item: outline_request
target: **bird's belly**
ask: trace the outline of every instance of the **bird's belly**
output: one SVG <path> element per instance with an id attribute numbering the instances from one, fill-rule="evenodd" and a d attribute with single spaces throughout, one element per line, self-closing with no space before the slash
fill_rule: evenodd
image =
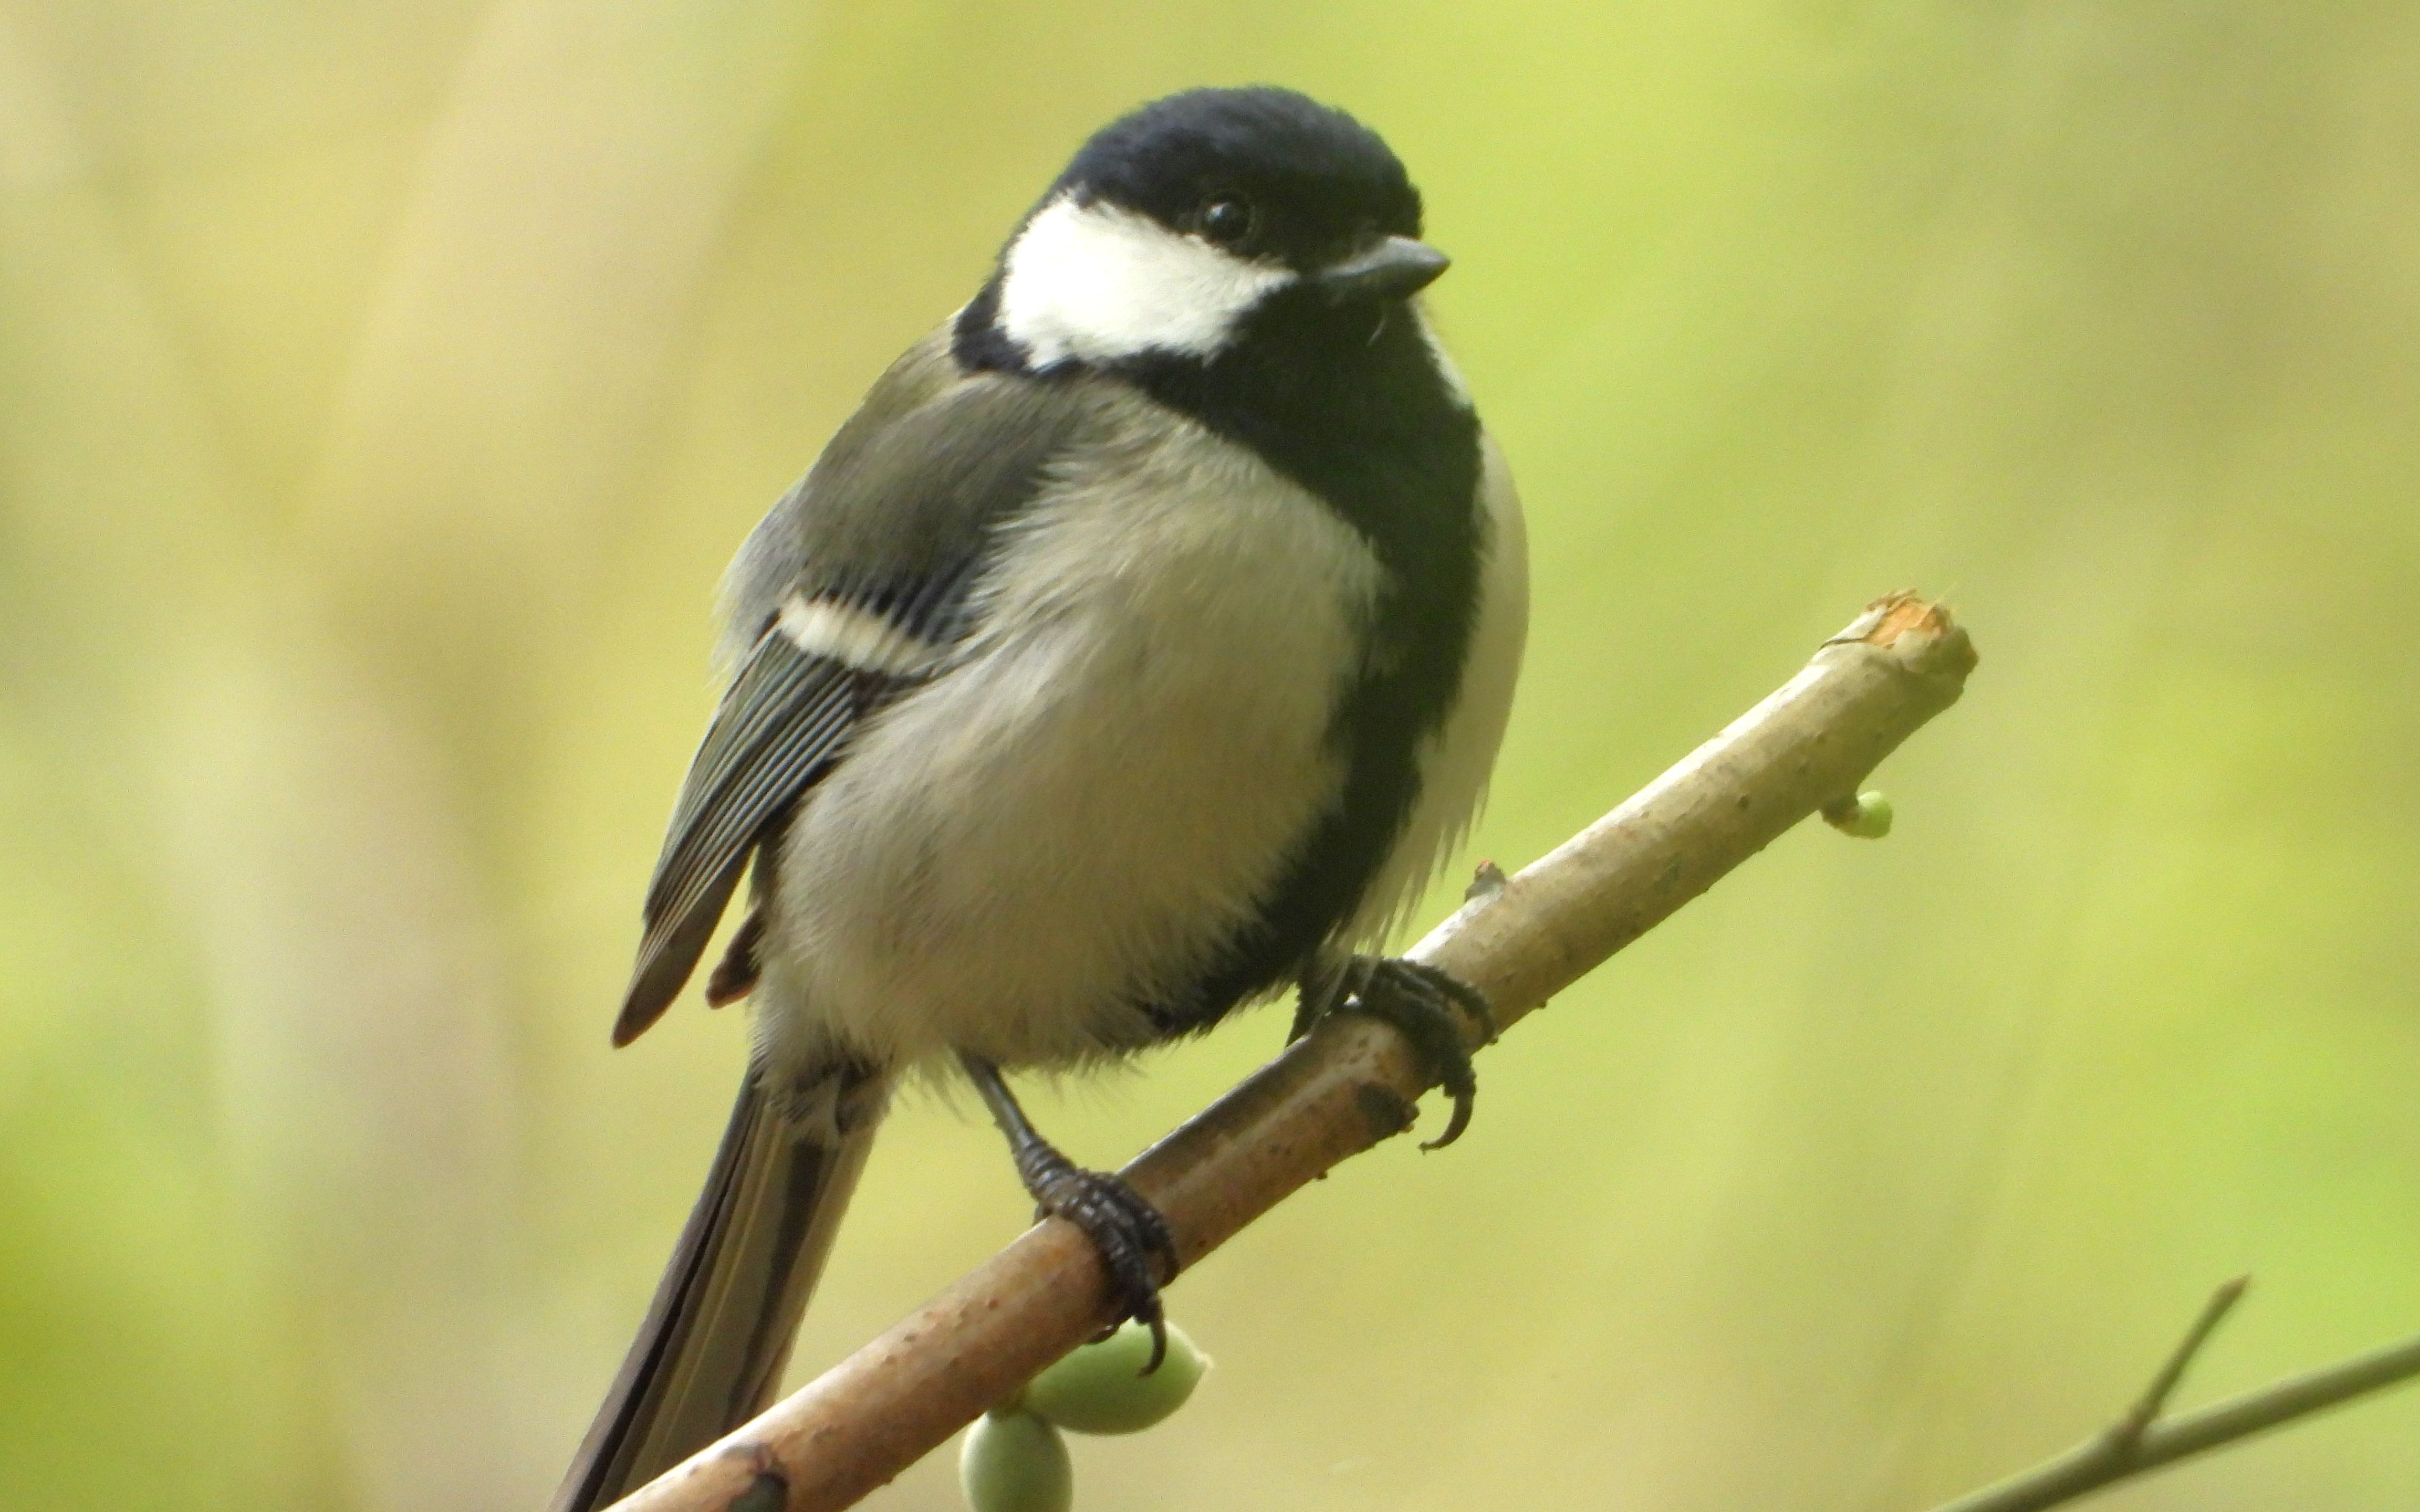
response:
<path id="1" fill-rule="evenodd" d="M 777 1057 L 835 1041 L 856 1054 L 894 1065 L 966 1049 L 1009 1064 L 1064 1063 L 1152 1039 L 1144 1005 L 1181 997 L 1279 881 L 1297 845 L 1338 795 L 1345 768 L 1330 734 L 1337 697 L 1356 666 L 1377 568 L 1357 537 L 1315 501 L 1254 466 L 1254 488 L 1205 491 L 1198 475 L 1161 489 L 1126 478 L 1111 509 L 1074 489 L 1022 522 L 1016 572 L 985 585 L 985 623 L 1011 627 L 977 635 L 964 662 L 877 717 L 790 825 L 780 867 L 768 979 L 782 979 L 771 1010 L 796 1019 L 759 1031 Z"/>

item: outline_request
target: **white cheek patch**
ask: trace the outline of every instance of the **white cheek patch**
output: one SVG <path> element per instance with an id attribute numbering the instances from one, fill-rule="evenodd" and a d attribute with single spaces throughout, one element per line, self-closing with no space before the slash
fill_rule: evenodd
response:
<path id="1" fill-rule="evenodd" d="M 1179 234 L 1140 213 L 1101 203 L 1081 206 L 1063 196 L 1037 212 L 1006 254 L 1001 295 L 1000 328 L 1039 367 L 1068 359 L 1098 363 L 1156 350 L 1208 358 L 1225 347 L 1246 315 L 1268 294 L 1296 278 L 1290 270 L 1236 256 L 1195 237 Z"/>
<path id="2" fill-rule="evenodd" d="M 873 612 L 827 600 L 808 600 L 795 594 L 783 600 L 776 622 L 782 634 L 802 651 L 841 663 L 856 671 L 896 676 L 909 675 L 927 670 L 940 658 L 936 646 L 895 626 Z"/>

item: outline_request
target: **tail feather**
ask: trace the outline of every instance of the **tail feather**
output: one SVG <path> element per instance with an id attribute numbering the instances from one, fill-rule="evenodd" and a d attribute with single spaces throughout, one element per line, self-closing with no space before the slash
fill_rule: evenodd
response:
<path id="1" fill-rule="evenodd" d="M 551 1512 L 588 1512 L 609 1505 L 758 1413 L 776 1391 L 799 1320 L 872 1144 L 879 1101 L 861 1099 L 858 1117 L 834 1119 L 830 1103 L 809 1117 L 791 1117 L 763 1091 L 752 1070 L 743 1085 L 705 1189 L 681 1235 L 648 1313 L 551 1505 Z"/>

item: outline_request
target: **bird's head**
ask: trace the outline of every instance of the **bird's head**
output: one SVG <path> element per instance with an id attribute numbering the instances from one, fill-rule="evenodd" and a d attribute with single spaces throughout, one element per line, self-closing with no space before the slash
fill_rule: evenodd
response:
<path id="1" fill-rule="evenodd" d="M 1366 339 L 1374 325 L 1442 273 L 1449 259 L 1420 240 L 1421 201 L 1400 161 L 1376 134 L 1345 114 L 1288 90 L 1259 87 L 1192 90 L 1148 104 L 1099 131 L 1080 149 L 1003 249 L 994 280 L 962 319 L 1023 366 L 1044 371 L 1070 363 L 1104 367 L 1136 360 L 1213 362 L 1241 343 L 1278 332 L 1295 348 L 1331 331 L 1338 341 Z"/>

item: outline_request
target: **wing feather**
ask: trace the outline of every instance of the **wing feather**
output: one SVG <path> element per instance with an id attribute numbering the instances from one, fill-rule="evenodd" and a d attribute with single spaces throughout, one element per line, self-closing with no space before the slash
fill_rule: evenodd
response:
<path id="1" fill-rule="evenodd" d="M 836 762 L 866 701 L 865 677 L 842 665 L 805 653 L 776 631 L 762 637 L 725 695 L 684 785 L 646 899 L 644 933 L 631 980 L 614 1029 L 614 1043 L 627 1043 L 659 1018 L 693 972 L 757 842 L 768 825 Z"/>
<path id="2" fill-rule="evenodd" d="M 1019 376 L 963 371 L 953 358 L 947 324 L 892 366 L 804 478 L 760 524 L 734 565 L 725 600 L 734 630 L 754 636 L 686 778 L 645 901 L 644 939 L 613 1038 L 625 1044 L 659 1018 L 693 972 L 753 853 L 786 813 L 845 754 L 854 726 L 916 679 L 849 665 L 845 650 L 794 641 L 777 624 L 784 606 L 797 602 L 877 616 L 905 636 L 941 648 L 963 638 L 969 590 L 997 539 L 997 528 L 1037 497 L 1052 458 L 1099 432 L 1107 391 L 1079 381 L 1043 384 Z"/>

